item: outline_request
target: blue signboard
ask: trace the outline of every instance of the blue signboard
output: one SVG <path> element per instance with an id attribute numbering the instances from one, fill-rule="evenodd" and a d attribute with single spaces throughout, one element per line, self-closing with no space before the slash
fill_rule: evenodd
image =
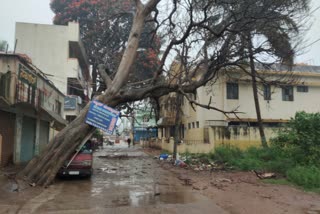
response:
<path id="1" fill-rule="evenodd" d="M 86 118 L 86 123 L 102 130 L 108 133 L 108 134 L 112 134 L 116 125 L 119 115 L 120 112 L 104 104 L 97 101 L 91 101 L 89 109 Z"/>

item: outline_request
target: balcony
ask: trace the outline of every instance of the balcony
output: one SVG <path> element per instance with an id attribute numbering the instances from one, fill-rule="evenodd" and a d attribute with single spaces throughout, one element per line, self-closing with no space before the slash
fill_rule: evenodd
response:
<path id="1" fill-rule="evenodd" d="M 90 81 L 89 67 L 89 63 L 86 55 L 84 47 L 81 41 L 81 40 L 79 41 L 69 41 L 69 59 L 77 59 L 78 65 L 79 68 L 81 73 L 80 75 L 83 76 L 84 80 L 86 81 Z"/>

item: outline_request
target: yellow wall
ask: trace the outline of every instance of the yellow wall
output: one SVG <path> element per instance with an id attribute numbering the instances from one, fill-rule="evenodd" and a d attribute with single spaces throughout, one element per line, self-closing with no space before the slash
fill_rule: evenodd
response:
<path id="1" fill-rule="evenodd" d="M 243 149 L 247 148 L 251 146 L 260 146 L 261 144 L 259 131 L 258 127 L 210 127 L 209 132 L 212 137 L 211 139 L 210 137 L 210 142 L 214 142 L 215 146 L 224 145 L 232 145 L 236 146 L 241 149 Z M 264 129 L 267 140 L 268 142 L 271 137 L 274 137 L 278 128 L 274 128 L 266 127 Z"/>
<path id="2" fill-rule="evenodd" d="M 247 148 L 251 146 L 261 146 L 259 131 L 257 127 L 209 127 L 209 136 L 210 144 L 198 143 L 186 140 L 178 146 L 178 152 L 181 153 L 187 152 L 194 153 L 207 153 L 211 151 L 216 147 L 220 145 L 232 145 L 236 146 L 241 149 Z M 157 141 L 154 146 L 160 148 L 160 143 L 162 149 L 167 150 L 170 152 L 173 152 L 173 137 L 169 141 L 164 139 Z M 265 127 L 265 134 L 268 140 L 276 134 L 277 128 L 273 128 Z M 195 129 L 191 131 L 198 131 L 199 136 L 203 133 L 204 129 Z"/>
<path id="3" fill-rule="evenodd" d="M 195 128 L 193 129 L 187 129 L 185 133 L 185 137 L 184 140 L 197 140 L 202 141 L 204 136 L 203 133 L 204 132 L 203 128 Z"/>

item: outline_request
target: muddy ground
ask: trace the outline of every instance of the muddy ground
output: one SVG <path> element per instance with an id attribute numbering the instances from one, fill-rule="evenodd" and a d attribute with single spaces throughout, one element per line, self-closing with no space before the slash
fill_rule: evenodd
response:
<path id="1" fill-rule="evenodd" d="M 266 184 L 257 179 L 254 174 L 241 172 L 197 172 L 176 167 L 164 161 L 160 161 L 153 158 L 155 151 L 143 150 L 137 146 L 129 148 L 124 144 L 109 146 L 95 152 L 94 175 L 89 179 L 70 178 L 66 179 L 57 179 L 55 184 L 46 189 L 38 188 L 30 188 L 14 193 L 15 186 L 4 175 L 0 176 L 0 213 L 168 213 L 257 213 L 261 214 L 266 213 L 320 213 L 320 194 L 307 193 L 292 187 Z"/>
<path id="2" fill-rule="evenodd" d="M 163 168 L 175 174 L 177 178 L 186 183 L 186 178 L 189 183 L 186 188 L 192 189 L 214 201 L 217 205 L 229 213 L 240 214 L 253 214 L 257 213 L 262 214 L 280 213 L 299 214 L 303 213 L 310 214 L 320 214 L 320 195 L 316 193 L 310 193 L 294 187 L 283 185 L 268 184 L 257 178 L 255 174 L 251 172 L 229 172 L 221 171 L 215 172 L 186 170 L 178 167 L 175 167 L 168 163 L 160 163 Z"/>

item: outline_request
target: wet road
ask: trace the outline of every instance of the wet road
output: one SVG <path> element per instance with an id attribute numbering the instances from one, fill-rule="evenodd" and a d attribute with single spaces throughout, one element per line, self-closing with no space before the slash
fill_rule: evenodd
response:
<path id="1" fill-rule="evenodd" d="M 91 179 L 76 179 L 58 180 L 55 184 L 44 190 L 40 189 L 19 193 L 7 193 L 7 197 L 0 196 L 0 213 L 109 213 L 164 213 L 168 214 L 173 213 L 226 213 L 211 200 L 187 188 L 177 179 L 175 175 L 159 167 L 159 163 L 151 157 L 146 155 L 137 147 L 128 148 L 125 144 L 109 146 L 94 153 L 94 173 Z"/>

